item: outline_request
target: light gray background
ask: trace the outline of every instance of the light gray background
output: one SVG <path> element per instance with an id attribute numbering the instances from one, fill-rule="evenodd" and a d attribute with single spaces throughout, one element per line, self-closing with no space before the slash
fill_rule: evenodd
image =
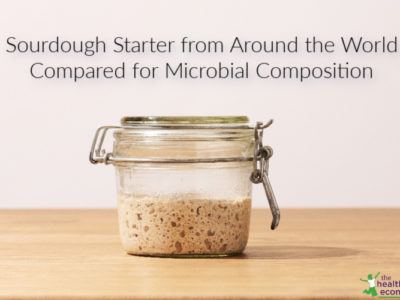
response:
<path id="1" fill-rule="evenodd" d="M 95 129 L 103 124 L 117 124 L 123 115 L 249 115 L 253 121 L 274 118 L 276 122 L 265 134 L 266 142 L 276 150 L 271 163 L 271 180 L 281 207 L 399 206 L 400 129 L 399 80 L 399 54 L 346 55 L 340 51 L 334 54 L 312 55 L 247 55 L 250 62 L 266 61 L 278 64 L 325 64 L 349 61 L 354 64 L 375 66 L 375 79 L 371 81 L 309 81 L 305 82 L 260 80 L 238 81 L 87 81 L 76 84 L 68 81 L 37 81 L 29 76 L 29 67 L 35 60 L 53 64 L 115 64 L 121 61 L 155 63 L 184 59 L 205 64 L 220 60 L 243 60 L 245 56 L 197 55 L 185 57 L 174 55 L 143 56 L 106 54 L 87 59 L 80 55 L 12 55 L 5 52 L 7 35 L 23 39 L 49 39 L 59 35 L 68 39 L 90 39 L 97 35 L 109 41 L 118 34 L 135 39 L 154 37 L 160 39 L 177 39 L 186 36 L 196 39 L 220 39 L 229 42 L 235 35 L 247 39 L 287 39 L 297 35 L 301 38 L 312 35 L 337 41 L 341 35 L 363 35 L 370 38 L 392 37 L 400 32 L 400 1 L 308 1 L 212 1 L 69 1 L 5 1 L 0 3 L 0 132 L 1 136 L 0 207 L 112 207 L 116 205 L 113 167 L 95 166 L 88 163 L 89 148 Z M 261 186 L 255 186 L 254 206 L 265 207 L 267 203 Z"/>

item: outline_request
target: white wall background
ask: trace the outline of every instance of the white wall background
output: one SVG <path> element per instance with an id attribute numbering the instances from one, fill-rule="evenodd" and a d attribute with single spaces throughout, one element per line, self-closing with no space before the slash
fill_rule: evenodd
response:
<path id="1" fill-rule="evenodd" d="M 249 115 L 254 121 L 274 118 L 276 122 L 266 134 L 266 143 L 274 147 L 275 154 L 271 162 L 271 178 L 280 207 L 400 206 L 399 180 L 400 158 L 399 54 L 347 56 L 341 52 L 314 56 L 303 54 L 283 56 L 262 54 L 247 56 L 250 61 L 266 60 L 273 63 L 312 64 L 350 61 L 355 64 L 376 66 L 375 79 L 371 81 L 310 81 L 306 82 L 258 80 L 242 81 L 87 81 L 76 84 L 68 81 L 37 81 L 29 76 L 29 65 L 36 60 L 52 64 L 115 64 L 123 60 L 159 63 L 172 58 L 168 56 L 103 55 L 87 58 L 77 55 L 11 55 L 6 52 L 6 38 L 12 35 L 24 40 L 49 39 L 59 35 L 68 39 L 90 39 L 97 35 L 111 41 L 113 36 L 122 35 L 135 39 L 154 37 L 160 39 L 178 39 L 183 36 L 199 39 L 220 39 L 228 41 L 236 36 L 248 39 L 269 39 L 313 35 L 328 39 L 336 39 L 343 35 L 363 35 L 370 38 L 400 34 L 400 1 L 337 0 L 333 1 L 233 1 L 229 0 L 175 1 L 5 1 L 0 3 L 0 132 L 2 139 L 0 150 L 0 208 L 43 207 L 115 207 L 114 168 L 91 165 L 88 161 L 89 148 L 95 129 L 102 124 L 117 124 L 123 115 Z M 268 205 L 260 185 L 255 190 L 254 205 L 260 207 Z M 192 61 L 210 62 L 221 59 L 228 61 L 239 57 L 199 56 Z"/>

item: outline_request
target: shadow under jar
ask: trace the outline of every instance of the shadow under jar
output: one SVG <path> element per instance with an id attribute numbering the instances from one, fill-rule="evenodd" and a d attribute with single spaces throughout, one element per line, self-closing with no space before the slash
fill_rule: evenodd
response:
<path id="1" fill-rule="evenodd" d="M 263 182 L 274 217 L 272 228 L 276 227 L 279 221 L 279 211 L 267 177 L 268 158 L 273 154 L 270 148 L 262 146 L 262 130 L 271 124 L 258 123 L 253 127 L 249 126 L 248 117 L 123 117 L 120 126 L 103 126 L 97 131 L 90 156 L 91 162 L 112 163 L 116 169 L 119 227 L 123 246 L 128 254 L 177 257 L 216 256 L 224 256 L 242 253 L 248 241 L 251 206 L 252 183 Z M 112 153 L 106 153 L 102 148 L 106 132 L 114 129 L 114 145 Z"/>

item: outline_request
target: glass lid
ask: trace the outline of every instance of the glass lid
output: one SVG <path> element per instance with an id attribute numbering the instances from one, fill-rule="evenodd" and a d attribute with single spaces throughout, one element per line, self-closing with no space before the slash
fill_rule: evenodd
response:
<path id="1" fill-rule="evenodd" d="M 170 126 L 194 126 L 198 125 L 203 126 L 211 125 L 232 126 L 241 126 L 246 125 L 250 122 L 247 116 L 126 116 L 121 119 L 121 125 L 126 126 L 163 126 L 161 125 Z"/>

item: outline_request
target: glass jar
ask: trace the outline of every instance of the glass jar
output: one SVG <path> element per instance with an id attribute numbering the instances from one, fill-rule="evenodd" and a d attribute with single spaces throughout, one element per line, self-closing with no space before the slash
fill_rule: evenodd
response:
<path id="1" fill-rule="evenodd" d="M 272 122 L 251 127 L 247 117 L 123 117 L 120 126 L 105 126 L 98 129 L 91 150 L 90 159 L 92 163 L 112 163 L 116 169 L 119 227 L 123 246 L 128 254 L 163 256 L 224 256 L 242 253 L 245 248 L 248 240 L 251 206 L 252 182 L 263 182 L 274 217 L 273 228 L 279 223 L 279 212 L 267 176 L 267 161 L 272 152 L 269 147 L 262 147 L 262 130 Z M 106 153 L 102 146 L 107 130 L 114 130 L 114 145 L 112 153 Z"/>

